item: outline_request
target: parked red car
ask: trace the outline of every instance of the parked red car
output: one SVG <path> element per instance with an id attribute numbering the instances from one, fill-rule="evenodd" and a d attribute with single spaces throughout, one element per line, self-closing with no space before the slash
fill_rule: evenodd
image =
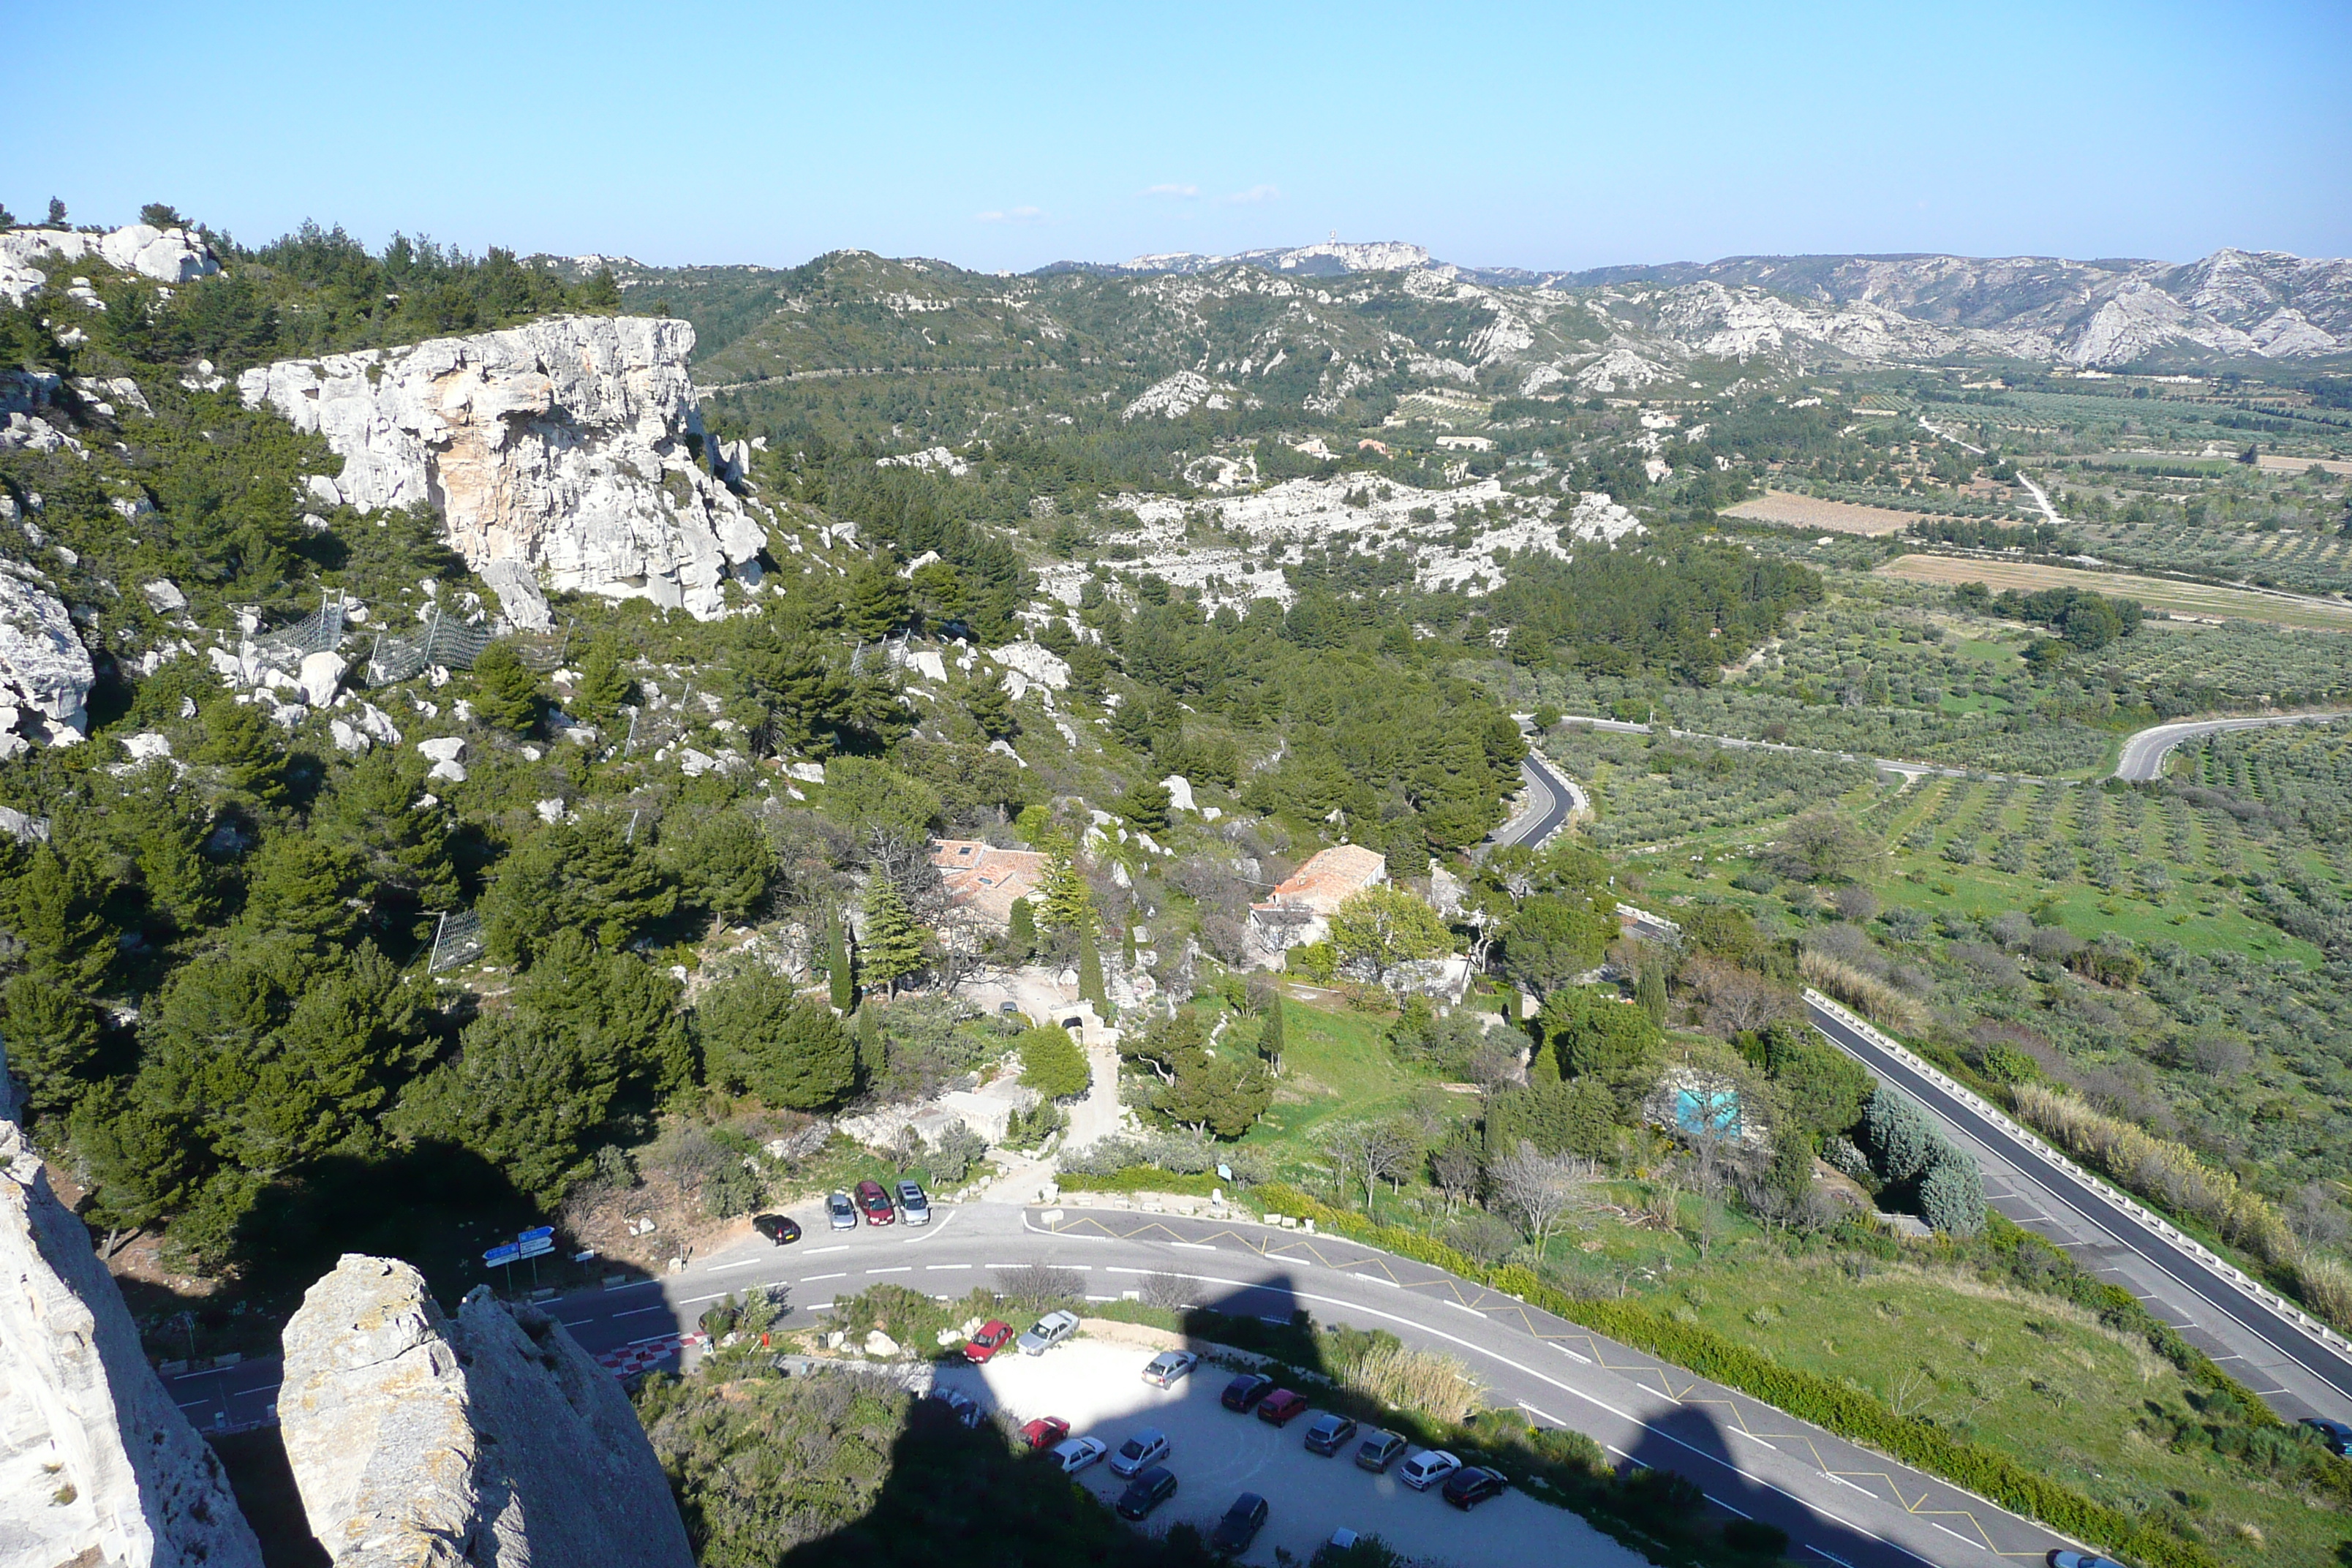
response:
<path id="1" fill-rule="evenodd" d="M 856 1200 L 868 1226 L 886 1226 L 895 1224 L 898 1215 L 889 1197 L 879 1183 L 870 1180 L 859 1182 L 855 1190 Z"/>
<path id="2" fill-rule="evenodd" d="M 1306 1397 L 1293 1391 L 1278 1388 L 1266 1394 L 1257 1407 L 1256 1414 L 1260 1420 L 1279 1427 L 1307 1410 L 1310 1406 Z"/>
<path id="3" fill-rule="evenodd" d="M 974 1364 L 984 1363 L 1013 1340 L 1014 1331 L 1006 1322 L 992 1319 L 983 1325 L 964 1346 L 963 1352 L 968 1361 Z"/>
<path id="4" fill-rule="evenodd" d="M 1069 1423 L 1060 1418 L 1048 1416 L 1034 1419 L 1021 1426 L 1020 1435 L 1024 1445 L 1031 1451 L 1042 1451 L 1053 1448 L 1069 1435 Z"/>

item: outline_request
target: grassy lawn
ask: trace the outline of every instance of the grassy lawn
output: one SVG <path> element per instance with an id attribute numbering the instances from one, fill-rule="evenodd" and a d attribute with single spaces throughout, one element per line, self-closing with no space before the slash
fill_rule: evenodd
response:
<path id="1" fill-rule="evenodd" d="M 2196 1394 L 2174 1367 L 2069 1303 L 1983 1282 L 1973 1275 L 1876 1264 L 1864 1279 L 1828 1258 L 1790 1258 L 1766 1246 L 1720 1253 L 1711 1265 L 1677 1269 L 1672 1311 L 1766 1351 L 1785 1364 L 1864 1386 L 1898 1409 L 1954 1426 L 2099 1500 L 2137 1512 L 2168 1509 L 2189 1517 L 2225 1562 L 2253 1563 L 2330 1562 L 2348 1526 L 2341 1510 L 2320 1509 L 2202 1446 L 2172 1444 L 2174 1430 L 2196 1425 Z"/>
<path id="2" fill-rule="evenodd" d="M 1404 1112 L 1423 1099 L 1453 1100 L 1430 1078 L 1397 1061 L 1384 1037 L 1394 1014 L 1359 1012 L 1341 1005 L 1302 1002 L 1294 997 L 1285 999 L 1286 1040 L 1283 1074 L 1271 1109 L 1242 1142 L 1286 1162 L 1315 1159 L 1318 1129 L 1334 1121 L 1381 1120 Z M 1202 1006 L 1204 1021 L 1213 1026 L 1217 1005 Z M 1465 1113 L 1475 1112 L 1475 1100 L 1462 1097 Z"/>

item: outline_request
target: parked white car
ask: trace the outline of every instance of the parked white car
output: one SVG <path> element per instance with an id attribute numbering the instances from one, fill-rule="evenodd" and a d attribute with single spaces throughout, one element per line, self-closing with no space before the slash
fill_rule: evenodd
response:
<path id="1" fill-rule="evenodd" d="M 1090 1436 L 1066 1439 L 1052 1450 L 1053 1457 L 1066 1474 L 1076 1474 L 1102 1460 L 1108 1452 L 1108 1444 L 1103 1440 Z"/>
<path id="2" fill-rule="evenodd" d="M 1426 1490 L 1462 1467 L 1462 1460 L 1446 1451 L 1423 1449 L 1410 1457 L 1398 1472 L 1400 1480 L 1415 1490 Z"/>

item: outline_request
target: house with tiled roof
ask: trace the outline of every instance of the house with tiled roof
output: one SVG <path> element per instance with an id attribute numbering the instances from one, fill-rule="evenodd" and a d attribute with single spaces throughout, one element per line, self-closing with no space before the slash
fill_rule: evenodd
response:
<path id="1" fill-rule="evenodd" d="M 1384 857 L 1360 846 L 1342 845 L 1320 851 L 1274 889 L 1268 900 L 1252 905 L 1250 923 L 1261 947 L 1269 953 L 1328 939 L 1330 917 L 1349 896 L 1390 880 Z"/>
<path id="2" fill-rule="evenodd" d="M 1040 886 L 1046 857 L 1038 852 L 997 847 L 978 840 L 939 840 L 932 845 L 930 861 L 940 871 L 950 905 L 1000 929 L 1008 926 L 1013 901 L 1031 896 Z"/>

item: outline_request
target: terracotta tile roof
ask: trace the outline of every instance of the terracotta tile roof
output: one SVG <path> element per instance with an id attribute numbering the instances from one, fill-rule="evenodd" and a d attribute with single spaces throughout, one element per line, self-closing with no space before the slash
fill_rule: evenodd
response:
<path id="1" fill-rule="evenodd" d="M 981 841 L 944 840 L 933 844 L 930 860 L 940 870 L 951 903 L 969 910 L 998 924 L 1008 923 L 1013 902 L 1035 890 L 1041 879 L 1045 856 L 1036 852 L 998 848 Z"/>
<path id="2" fill-rule="evenodd" d="M 1348 896 L 1387 879 L 1384 857 L 1360 846 L 1342 845 L 1320 851 L 1273 890 L 1272 906 L 1302 906 L 1328 917 Z"/>

